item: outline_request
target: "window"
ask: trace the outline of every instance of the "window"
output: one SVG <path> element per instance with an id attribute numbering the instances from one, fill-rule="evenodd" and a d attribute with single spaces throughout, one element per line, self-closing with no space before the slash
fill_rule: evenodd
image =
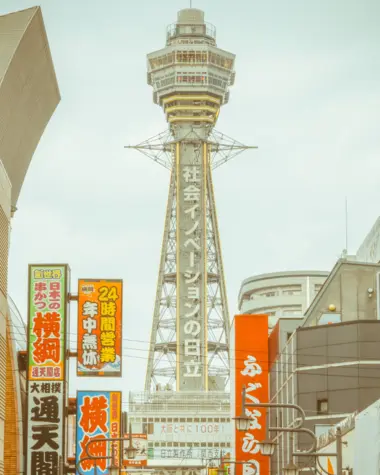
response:
<path id="1" fill-rule="evenodd" d="M 290 286 L 286 286 L 282 287 L 282 294 L 285 295 L 294 296 L 301 295 L 301 291 L 302 291 L 301 285 L 294 285 Z"/>
<path id="2" fill-rule="evenodd" d="M 326 399 L 321 399 L 317 400 L 317 413 L 320 414 L 327 414 L 328 412 L 328 400 Z"/>
<path id="3" fill-rule="evenodd" d="M 327 314 L 322 314 L 319 320 L 318 321 L 318 325 L 323 325 L 340 323 L 341 321 L 341 314 L 337 313 L 325 313 Z"/>

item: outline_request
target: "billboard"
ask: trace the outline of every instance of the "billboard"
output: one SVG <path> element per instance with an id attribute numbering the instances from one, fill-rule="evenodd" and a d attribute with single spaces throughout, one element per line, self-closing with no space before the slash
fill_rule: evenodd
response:
<path id="1" fill-rule="evenodd" d="M 67 311 L 68 277 L 68 265 L 29 265 L 28 325 L 28 367 L 27 442 L 26 475 L 60 474 L 60 458 L 65 455 L 66 395 L 66 329 L 68 325 Z"/>
<path id="2" fill-rule="evenodd" d="M 136 455 L 134 459 L 126 459 L 126 450 L 129 445 L 129 435 L 124 444 L 124 453 L 123 466 L 147 466 L 148 450 L 148 445 L 147 434 L 132 434 L 132 446 L 137 450 Z"/>
<path id="3" fill-rule="evenodd" d="M 28 336 L 28 370 L 29 380 L 64 380 L 65 353 L 66 347 L 65 341 L 66 329 L 66 266 L 29 266 L 29 303 Z"/>
<path id="4" fill-rule="evenodd" d="M 233 321 L 230 340 L 231 388 L 231 407 L 232 417 L 240 416 L 242 407 L 242 388 L 246 386 L 246 403 L 268 403 L 268 317 L 264 315 L 236 315 Z M 231 458 L 247 463 L 235 465 L 235 474 L 253 475 L 258 472 L 262 475 L 269 475 L 269 458 L 259 452 L 258 442 L 266 439 L 266 410 L 261 408 L 246 408 L 246 416 L 251 419 L 250 428 L 245 432 L 241 432 L 234 428 L 233 447 L 234 454 Z"/>
<path id="5" fill-rule="evenodd" d="M 121 431 L 121 392 L 99 391 L 77 391 L 77 421 L 76 444 L 76 463 L 87 457 L 86 450 L 86 446 L 91 439 L 99 440 L 99 442 L 93 443 L 89 448 L 90 454 L 97 457 L 108 457 L 112 455 L 112 448 L 110 443 L 102 442 L 102 439 L 113 438 L 119 438 Z M 86 473 L 86 475 L 104 475 L 109 474 L 108 468 L 111 463 L 111 459 L 102 459 L 97 462 L 97 474 L 94 466 L 94 462 L 90 460 L 83 461 L 80 465 L 81 471 Z M 115 460 L 118 464 L 120 458 L 119 447 L 118 443 L 114 446 L 115 454 Z"/>
<path id="6" fill-rule="evenodd" d="M 122 373 L 122 286 L 122 280 L 111 280 L 79 279 L 78 284 L 78 337 L 77 346 L 78 350 L 77 371 L 77 376 L 101 376 L 120 377 Z"/>

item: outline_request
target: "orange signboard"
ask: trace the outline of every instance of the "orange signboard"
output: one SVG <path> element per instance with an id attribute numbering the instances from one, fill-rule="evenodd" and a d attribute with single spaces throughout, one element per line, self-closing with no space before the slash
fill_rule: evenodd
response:
<path id="1" fill-rule="evenodd" d="M 246 386 L 246 403 L 268 403 L 268 317 L 264 315 L 236 315 L 232 326 L 230 343 L 231 347 L 231 405 L 232 417 L 241 416 L 242 402 L 242 388 Z M 262 455 L 259 450 L 258 442 L 266 439 L 266 410 L 262 408 L 246 408 L 246 415 L 251 419 L 250 428 L 244 432 L 240 432 L 235 427 L 233 448 L 235 452 L 233 458 L 238 462 L 247 462 L 242 464 L 238 463 L 235 466 L 235 475 L 253 475 L 258 472 L 262 475 L 269 475 L 269 458 Z"/>
<path id="2" fill-rule="evenodd" d="M 104 280 L 82 279 L 78 281 L 78 355 L 77 376 L 121 376 L 122 346 L 122 280 Z"/>

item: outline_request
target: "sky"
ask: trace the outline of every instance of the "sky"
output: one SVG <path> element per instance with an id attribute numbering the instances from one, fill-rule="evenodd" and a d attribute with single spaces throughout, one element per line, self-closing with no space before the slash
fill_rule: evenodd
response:
<path id="1" fill-rule="evenodd" d="M 216 129 L 246 144 L 259 146 L 257 150 L 249 150 L 214 172 L 214 183 L 231 317 L 237 310 L 237 297 L 242 280 L 254 274 L 295 269 L 330 270 L 345 247 L 345 197 L 348 202 L 348 252 L 354 254 L 380 213 L 380 80 L 379 31 L 380 2 L 376 0 L 318 0 L 264 0 L 193 0 L 193 7 L 205 10 L 206 20 L 216 25 L 218 46 L 236 54 L 236 83 L 231 89 L 230 102 L 222 109 Z M 68 263 L 71 268 L 71 287 L 75 293 L 78 278 L 122 278 L 124 282 L 124 377 L 106 383 L 110 388 L 128 390 L 143 390 L 170 173 L 126 145 L 136 144 L 167 129 L 163 112 L 152 100 L 152 90 L 146 83 L 146 54 L 164 47 L 166 26 L 176 21 L 177 11 L 190 5 L 187 0 L 142 0 L 138 2 L 116 0 L 68 1 L 42 0 L 41 6 L 62 99 L 49 123 L 35 153 L 24 184 L 12 224 L 9 291 L 24 317 L 27 313 L 27 267 L 29 263 Z M 31 0 L 1 0 L 0 15 L 36 5 Z M 71 394 L 77 388 L 97 388 L 101 382 L 75 378 L 72 361 Z M 76 303 L 72 303 L 70 337 L 73 349 L 76 343 Z"/>

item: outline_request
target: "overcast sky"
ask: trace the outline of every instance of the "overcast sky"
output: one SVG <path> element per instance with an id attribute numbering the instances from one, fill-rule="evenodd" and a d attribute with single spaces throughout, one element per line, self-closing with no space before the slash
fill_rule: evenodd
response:
<path id="1" fill-rule="evenodd" d="M 330 270 L 345 246 L 344 201 L 347 195 L 349 210 L 349 252 L 355 252 L 380 212 L 380 81 L 379 30 L 380 4 L 379 0 L 264 0 L 193 0 L 193 6 L 205 10 L 206 20 L 216 25 L 218 46 L 236 54 L 236 85 L 231 89 L 230 103 L 222 109 L 217 129 L 247 144 L 260 146 L 215 171 L 214 181 L 231 316 L 236 312 L 239 287 L 243 279 L 256 273 L 301 269 Z M 26 315 L 27 263 L 66 262 L 71 266 L 73 291 L 78 277 L 124 278 L 124 366 L 123 391 L 143 388 L 169 180 L 168 172 L 137 152 L 124 149 L 124 145 L 137 143 L 166 129 L 164 114 L 152 101 L 152 90 L 146 83 L 146 54 L 165 46 L 165 27 L 176 20 L 177 11 L 189 5 L 187 0 L 102 0 L 45 0 L 41 5 L 62 99 L 43 136 L 32 161 L 12 224 L 9 291 L 22 313 Z M 35 5 L 30 0 L 1 0 L 0 15 Z M 76 307 L 72 305 L 71 341 L 76 341 Z M 90 385 L 82 379 L 73 389 Z M 114 380 L 112 387 L 120 389 L 120 380 Z"/>

